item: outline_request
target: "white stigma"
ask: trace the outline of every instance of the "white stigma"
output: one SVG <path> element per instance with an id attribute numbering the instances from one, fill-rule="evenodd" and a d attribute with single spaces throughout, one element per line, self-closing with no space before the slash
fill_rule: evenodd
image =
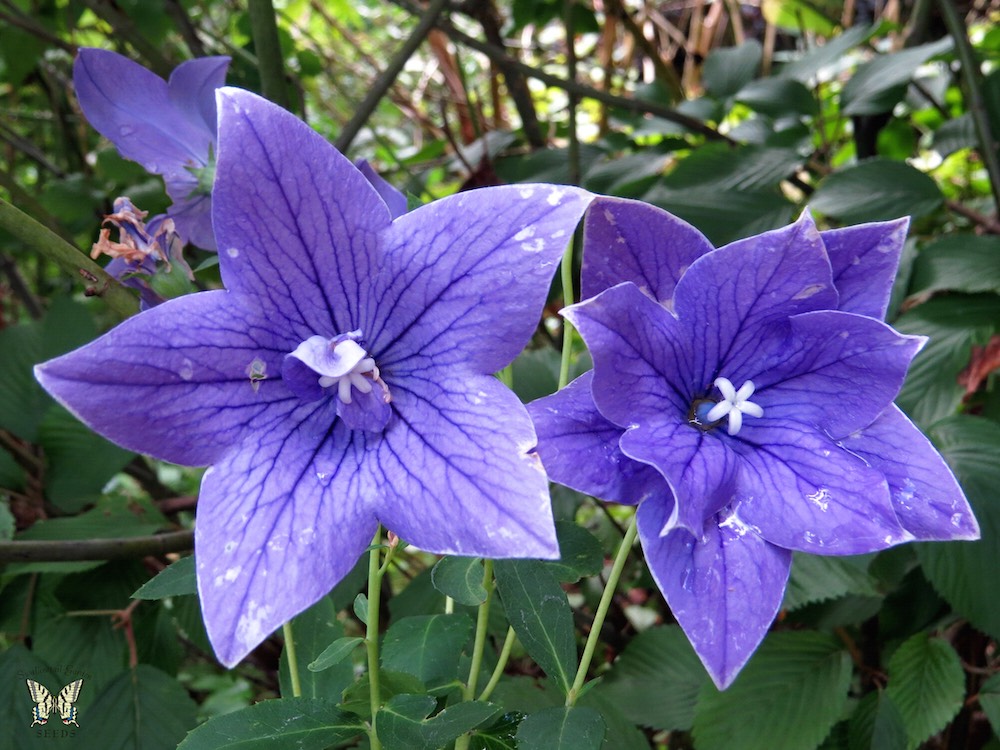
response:
<path id="1" fill-rule="evenodd" d="M 318 382 L 321 387 L 326 388 L 336 385 L 338 398 L 345 404 L 352 404 L 352 387 L 365 394 L 371 392 L 373 388 L 373 382 L 379 380 L 380 374 L 373 358 L 367 357 L 358 362 L 350 371 L 340 376 L 320 376 Z M 342 347 L 345 343 L 357 346 L 354 342 L 348 341 L 340 344 Z"/>
<path id="2" fill-rule="evenodd" d="M 706 418 L 710 423 L 720 420 L 728 415 L 728 423 L 727 430 L 729 435 L 736 435 L 742 427 L 744 414 L 754 417 L 762 417 L 764 412 L 761 406 L 748 400 L 753 395 L 755 388 L 753 382 L 748 380 L 737 391 L 727 378 L 720 377 L 715 380 L 714 384 L 722 394 L 723 400 L 717 403 L 707 414 Z"/>

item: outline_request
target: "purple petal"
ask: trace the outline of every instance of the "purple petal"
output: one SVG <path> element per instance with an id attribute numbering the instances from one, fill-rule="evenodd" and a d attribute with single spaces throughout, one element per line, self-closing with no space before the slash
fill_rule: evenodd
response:
<path id="1" fill-rule="evenodd" d="M 902 386 L 909 363 L 926 341 L 923 337 L 901 335 L 887 325 L 869 317 L 836 311 L 817 311 L 792 317 L 790 332 L 780 356 L 782 361 L 776 364 L 763 360 L 759 362 L 760 371 L 749 373 L 758 389 L 754 399 L 770 418 L 791 420 L 814 425 L 831 435 L 844 435 L 869 424 L 892 402 Z"/>
<path id="2" fill-rule="evenodd" d="M 305 123 L 284 110 L 251 93 L 231 88 L 219 89 L 219 151 L 213 195 L 213 218 L 223 280 L 229 289 L 255 299 L 263 315 L 279 320 L 298 340 L 288 351 L 312 335 L 332 336 L 359 329 L 369 334 L 376 303 L 369 298 L 372 278 L 378 270 L 378 233 L 391 223 L 387 208 L 374 189 L 354 166 Z"/>
<path id="3" fill-rule="evenodd" d="M 166 214 L 174 220 L 177 232 L 185 242 L 189 242 L 205 250 L 216 251 L 217 247 L 212 224 L 212 197 L 204 194 L 190 195 L 197 186 L 195 179 L 171 180 L 166 183 L 167 191 L 173 201 Z"/>
<path id="4" fill-rule="evenodd" d="M 377 173 L 366 160 L 362 159 L 355 162 L 356 166 L 375 189 L 386 204 L 393 219 L 403 215 L 408 212 L 408 201 L 406 196 L 395 188 Z"/>
<path id="5" fill-rule="evenodd" d="M 608 419 L 623 428 L 644 420 L 667 415 L 678 421 L 686 421 L 691 404 L 691 394 L 696 388 L 690 366 L 693 354 L 682 326 L 672 314 L 628 281 L 567 309 L 563 313 L 581 333 L 594 360 L 593 397 L 600 412 Z"/>
<path id="6" fill-rule="evenodd" d="M 299 402 L 279 380 L 267 381 L 280 373 L 283 355 L 292 348 L 224 290 L 186 295 L 134 316 L 89 345 L 35 367 L 36 376 L 49 393 L 95 431 L 126 448 L 177 463 L 203 466 L 214 462 L 246 432 L 259 429 L 259 421 L 274 410 Z M 256 368 L 259 378 L 251 378 L 250 369 Z"/>
<path id="7" fill-rule="evenodd" d="M 926 541 L 973 540 L 980 537 L 979 526 L 959 484 L 943 459 L 930 442 L 895 405 L 891 405 L 874 423 L 840 441 L 844 448 L 858 455 L 885 475 L 896 513 L 903 527 L 917 539 Z"/>
<path id="8" fill-rule="evenodd" d="M 766 540 L 781 547 L 819 554 L 838 555 L 860 554 L 879 550 L 914 538 L 900 524 L 894 512 L 887 485 L 882 473 L 820 433 L 794 422 L 773 420 L 766 414 L 753 422 L 752 442 L 741 433 L 737 441 L 742 444 L 737 496 L 739 516 Z"/>
<path id="9" fill-rule="evenodd" d="M 713 250 L 711 243 L 694 227 L 663 210 L 642 202 L 616 198 L 598 197 L 588 211 L 585 224 L 582 281 L 582 296 L 586 299 L 622 282 L 631 281 L 649 296 L 661 302 L 670 300 L 680 277 L 697 258 Z"/>
<path id="10" fill-rule="evenodd" d="M 492 376 L 462 376 L 445 372 L 426 372 L 426 381 L 413 374 L 404 385 L 391 383 L 394 415 L 378 447 L 376 485 L 379 489 L 379 520 L 407 541 L 434 553 L 501 558 L 518 557 L 555 558 L 559 556 L 546 477 L 537 455 L 530 452 L 537 440 L 526 410 L 512 393 Z"/>
<path id="11" fill-rule="evenodd" d="M 838 299 L 824 245 L 809 215 L 805 212 L 794 225 L 733 243 L 703 256 L 693 263 L 676 287 L 673 309 L 690 332 L 694 344 L 692 370 L 703 389 L 707 388 L 719 376 L 727 378 L 738 387 L 749 378 L 755 363 L 773 356 L 782 349 L 782 341 L 770 334 L 774 326 L 792 315 L 822 309 L 836 309 Z"/>
<path id="12" fill-rule="evenodd" d="M 170 99 L 179 112 L 183 112 L 191 122 L 200 121 L 214 137 L 217 127 L 217 111 L 215 90 L 225 85 L 225 80 L 230 58 L 225 56 L 199 58 L 183 62 L 174 69 L 169 78 L 168 85 Z"/>
<path id="13" fill-rule="evenodd" d="M 116 53 L 99 49 L 81 48 L 74 64 L 74 84 L 80 105 L 90 124 L 116 146 L 123 157 L 138 162 L 150 172 L 161 174 L 183 173 L 185 166 L 204 166 L 215 133 L 199 119 L 195 121 L 177 110 L 169 94 L 166 82 L 145 68 Z"/>
<path id="14" fill-rule="evenodd" d="M 332 401 L 288 407 L 277 418 L 257 424 L 258 429 L 205 473 L 199 498 L 196 531 L 197 578 L 207 631 L 219 660 L 232 667 L 276 628 L 320 599 L 353 567 L 375 533 L 376 519 L 368 501 L 374 495 L 362 472 L 365 438 L 344 428 L 334 417 Z"/>
<path id="15" fill-rule="evenodd" d="M 840 295 L 840 310 L 884 319 L 909 224 L 908 217 L 894 221 L 865 224 L 821 232 L 821 236 L 826 247 L 833 270 L 835 284 Z"/>
<path id="16" fill-rule="evenodd" d="M 402 373 L 424 368 L 430 362 L 441 368 L 456 366 L 479 373 L 494 372 L 509 363 L 527 345 L 539 319 L 558 262 L 592 195 L 577 188 L 538 184 L 483 188 L 454 195 L 421 207 L 396 219 L 384 234 L 385 254 L 378 294 L 370 306 L 379 311 L 370 350 L 382 370 Z"/>
<path id="17" fill-rule="evenodd" d="M 666 418 L 639 423 L 630 429 L 621 437 L 621 451 L 629 457 L 656 467 L 668 481 L 676 502 L 676 511 L 659 533 L 665 533 L 678 526 L 697 536 L 701 535 L 704 519 L 714 514 L 732 500 L 736 486 L 736 477 L 739 461 L 737 455 L 715 434 L 709 434 L 685 422 Z"/>
<path id="18" fill-rule="evenodd" d="M 699 540 L 683 530 L 676 530 L 664 537 L 659 536 L 663 512 L 651 503 L 644 503 L 638 510 L 638 528 L 647 564 L 672 611 L 717 686 L 726 689 L 763 639 L 780 607 L 791 564 L 791 553 L 764 541 L 735 516 L 711 518 L 704 526 L 703 537 Z"/>
<path id="19" fill-rule="evenodd" d="M 591 394 L 592 372 L 587 372 L 556 393 L 533 402 L 527 407 L 538 435 L 537 451 L 551 480 L 592 496 L 617 503 L 635 504 L 651 497 L 660 497 L 670 492 L 661 475 L 652 467 L 629 458 L 622 453 L 618 442 L 624 431 L 603 417 L 597 409 Z"/>

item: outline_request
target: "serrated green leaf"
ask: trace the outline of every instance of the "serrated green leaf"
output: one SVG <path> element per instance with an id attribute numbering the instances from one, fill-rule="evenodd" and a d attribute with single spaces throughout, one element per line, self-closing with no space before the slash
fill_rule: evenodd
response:
<path id="1" fill-rule="evenodd" d="M 634 637 L 594 691 L 617 705 L 625 717 L 637 724 L 661 730 L 687 730 L 691 728 L 698 696 L 708 677 L 693 648 L 679 627 L 671 625 L 651 628 Z"/>
<path id="2" fill-rule="evenodd" d="M 543 709 L 529 715 L 520 723 L 517 733 L 518 750 L 598 750 L 603 743 L 606 727 L 603 719 L 597 711 L 591 708 L 558 706 Z"/>
<path id="3" fill-rule="evenodd" d="M 730 687 L 723 693 L 710 684 L 705 685 L 696 710 L 693 732 L 698 750 L 733 750 L 733 738 L 738 737 L 740 750 L 810 750 L 820 744 L 840 717 L 847 699 L 852 670 L 850 656 L 838 640 L 826 635 L 809 631 L 772 633 Z"/>
<path id="4" fill-rule="evenodd" d="M 841 91 L 841 107 L 844 113 L 850 115 L 876 114 L 891 111 L 894 105 L 902 99 L 907 85 L 914 75 L 918 67 L 930 58 L 948 51 L 954 44 L 950 36 L 935 42 L 907 49 L 900 52 L 879 55 L 859 67 Z"/>
<path id="5" fill-rule="evenodd" d="M 950 235 L 932 242 L 921 249 L 914 262 L 910 285 L 910 292 L 924 297 L 934 292 L 945 290 L 969 293 L 989 292 L 1000 293 L 1000 236 Z"/>
<path id="6" fill-rule="evenodd" d="M 339 696 L 354 680 L 353 665 L 349 663 L 339 663 L 321 671 L 309 669 L 309 665 L 317 659 L 331 641 L 339 640 L 344 634 L 344 626 L 337 618 L 337 611 L 331 599 L 328 595 L 294 618 L 291 623 L 291 630 L 295 645 L 295 652 L 302 697 L 311 698 L 329 698 Z M 279 683 L 282 697 L 288 697 L 294 695 L 289 666 L 289 651 L 286 646 L 282 651 L 279 663 Z"/>
<path id="7" fill-rule="evenodd" d="M 470 750 L 517 750 L 516 733 L 519 724 L 525 715 L 517 712 L 510 712 L 502 715 L 492 725 L 480 729 L 472 736 L 470 744 Z"/>
<path id="8" fill-rule="evenodd" d="M 915 545 L 924 573 L 935 589 L 958 613 L 967 618 L 978 628 L 994 637 L 1000 637 L 1000 598 L 995 595 L 996 570 L 1000 570 L 1000 509 L 996 501 L 996 493 L 1000 483 L 1000 463 L 996 459 L 1000 438 L 1000 426 L 986 419 L 968 416 L 955 416 L 936 424 L 930 431 L 930 436 L 956 474 L 980 524 L 982 539 L 976 542 L 928 543 Z"/>
<path id="9" fill-rule="evenodd" d="M 984 345 L 1000 325 L 1000 297 L 993 295 L 976 295 L 972 296 L 952 296 L 946 299 L 932 299 L 900 316 L 893 324 L 902 333 L 929 336 L 929 342 L 913 360 L 906 380 L 896 402 L 919 426 L 926 429 L 939 420 L 954 414 L 962 399 L 965 390 L 958 382 L 958 375 L 969 363 L 972 345 Z"/>
<path id="10" fill-rule="evenodd" d="M 952 646 L 944 640 L 928 637 L 927 633 L 919 633 L 902 644 L 895 652 L 889 662 L 889 679 L 887 694 L 898 709 L 903 719 L 911 745 L 917 745 L 946 726 L 962 707 L 965 689 L 965 679 L 960 659 Z"/>
<path id="11" fill-rule="evenodd" d="M 148 665 L 141 664 L 136 667 L 120 674 L 105 687 L 78 721 L 88 746 L 108 750 L 134 750 L 137 746 L 150 750 L 174 750 L 196 723 L 196 706 L 185 690 L 175 679 Z"/>
<path id="12" fill-rule="evenodd" d="M 12 750 L 35 750 L 40 743 L 31 724 L 31 703 L 24 680 L 30 678 L 58 691 L 68 680 L 61 674 L 19 643 L 15 643 L 0 654 L 0 726 L 4 726 L 6 746 Z M 68 745 L 74 739 L 67 735 L 65 740 Z"/>
<path id="13" fill-rule="evenodd" d="M 427 684 L 453 680 L 457 677 L 458 664 L 464 647 L 472 632 L 472 621 L 465 614 L 444 614 L 409 617 L 394 622 L 385 634 L 382 649 L 382 664 L 385 669 L 411 674 Z"/>
<path id="14" fill-rule="evenodd" d="M 761 44 L 753 38 L 736 47 L 724 48 L 715 48 L 706 58 L 702 71 L 702 78 L 705 89 L 712 96 L 718 99 L 724 99 L 735 94 L 754 78 L 761 62 L 763 50 Z"/>
<path id="15" fill-rule="evenodd" d="M 987 717 L 996 735 L 1000 735 L 1000 673 L 993 675 L 989 678 L 981 685 L 978 696 L 980 705 Z"/>
<path id="16" fill-rule="evenodd" d="M 37 438 L 37 428 L 50 402 L 33 377 L 33 366 L 42 359 L 42 347 L 40 327 L 39 323 L 26 323 L 0 330 L 0 359 L 4 364 L 4 375 L 0 380 L 0 428 L 8 430 L 24 440 L 34 442 Z"/>
<path id="17" fill-rule="evenodd" d="M 508 620 L 528 653 L 543 670 L 566 694 L 575 676 L 576 653 L 572 613 L 563 590 L 545 564 L 534 560 L 497 560 L 494 569 L 497 585 Z"/>
<path id="18" fill-rule="evenodd" d="M 194 556 L 190 555 L 177 560 L 144 584 L 131 595 L 132 599 L 156 600 L 174 596 L 197 594 L 197 586 Z"/>
<path id="19" fill-rule="evenodd" d="M 12 539 L 16 528 L 16 521 L 6 502 L 0 502 L 0 540 L 8 541 Z"/>
<path id="20" fill-rule="evenodd" d="M 338 709 L 332 701 L 307 698 L 284 698 L 263 701 L 241 710 L 213 718 L 190 733 L 176 750 L 271 750 L 277 747 L 294 747 L 300 750 L 319 750 L 345 742 L 365 731 L 359 717 Z"/>
<path id="21" fill-rule="evenodd" d="M 344 637 L 336 640 L 325 649 L 311 662 L 306 667 L 311 671 L 321 671 L 341 662 L 346 658 L 355 650 L 357 646 L 365 642 L 365 639 L 360 637 Z"/>
<path id="22" fill-rule="evenodd" d="M 947 121 L 934 131 L 932 143 L 935 151 L 944 158 L 961 149 L 974 147 L 978 143 L 974 121 L 971 114 L 967 112 L 952 120 Z"/>
<path id="23" fill-rule="evenodd" d="M 879 158 L 873 158 L 833 173 L 822 181 L 810 200 L 810 206 L 816 211 L 839 219 L 848 224 L 895 219 L 904 216 L 921 217 L 937 209 L 943 203 L 943 195 L 933 179 L 906 163 Z"/>
<path id="24" fill-rule="evenodd" d="M 806 53 L 796 60 L 781 67 L 777 75 L 783 77 L 789 77 L 807 84 L 821 69 L 840 62 L 844 55 L 852 49 L 868 40 L 876 31 L 876 26 L 855 26 L 829 39 L 823 44 L 811 45 Z M 765 2 L 765 11 L 768 6 Z"/>
<path id="25" fill-rule="evenodd" d="M 848 737 L 849 741 L 849 750 L 906 750 L 908 742 L 907 734 L 903 719 L 895 705 L 884 691 L 879 690 L 868 694 L 860 701 L 849 723 Z"/>
<path id="26" fill-rule="evenodd" d="M 431 718 L 426 718 L 436 706 L 436 699 L 426 695 L 403 695 L 395 695 L 378 713 L 376 721 L 376 730 L 385 750 L 412 750 L 416 748 L 441 748 L 464 733 L 472 730 L 488 721 L 500 712 L 500 708 L 494 704 L 476 701 L 464 702 L 450 706 Z"/>
<path id="27" fill-rule="evenodd" d="M 793 554 L 793 564 L 782 608 L 788 610 L 795 610 L 806 604 L 834 599 L 849 594 L 868 596 L 877 596 L 878 592 L 872 579 L 865 570 L 871 557 L 832 557 L 811 555 L 797 552 Z"/>
<path id="28" fill-rule="evenodd" d="M 603 568 L 604 556 L 600 541 L 586 529 L 573 522 L 563 521 L 556 521 L 556 529 L 561 556 L 559 560 L 549 562 L 546 564 L 560 582 L 575 583 L 584 577 L 598 575 Z"/>
<path id="29" fill-rule="evenodd" d="M 420 680 L 410 674 L 394 672 L 379 669 L 381 694 L 383 701 L 389 701 L 393 696 L 402 694 L 423 695 L 427 693 L 426 688 Z M 358 715 L 367 720 L 371 717 L 370 692 L 370 683 L 369 676 L 366 672 L 361 679 L 354 682 L 344 691 L 344 699 L 341 704 L 341 708 Z"/>
<path id="30" fill-rule="evenodd" d="M 483 603 L 487 597 L 487 592 L 483 585 L 484 569 L 480 558 L 445 556 L 432 568 L 431 579 L 435 589 L 462 605 L 475 607 Z"/>
<path id="31" fill-rule="evenodd" d="M 804 84 L 792 78 L 773 77 L 753 80 L 748 83 L 735 95 L 734 99 L 755 111 L 773 118 L 788 116 L 814 114 L 818 108 L 816 99 Z"/>

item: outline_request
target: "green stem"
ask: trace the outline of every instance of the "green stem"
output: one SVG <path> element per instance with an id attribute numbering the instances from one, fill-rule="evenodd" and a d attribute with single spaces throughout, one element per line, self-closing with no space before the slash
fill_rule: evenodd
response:
<path id="1" fill-rule="evenodd" d="M 298 665 L 292 623 L 289 621 L 282 626 L 292 689 L 293 697 L 301 697 L 302 691 Z"/>
<path id="2" fill-rule="evenodd" d="M 334 144 L 341 153 L 346 153 L 353 141 L 393 83 L 407 62 L 434 27 L 439 16 L 447 4 L 448 0 L 432 0 L 411 35 L 393 57 L 374 83 L 365 98 L 358 106 L 355 114 L 343 129 Z"/>
<path id="3" fill-rule="evenodd" d="M 482 701 L 486 701 L 491 695 L 502 677 L 514 643 L 516 639 L 516 635 L 513 628 L 509 627 L 499 656 L 498 661 L 489 681 L 477 700 Z"/>
<path id="4" fill-rule="evenodd" d="M 1000 159 L 998 155 L 997 142 L 991 129 L 989 116 L 980 84 L 980 70 L 979 65 L 967 36 L 964 24 L 951 0 L 939 0 L 944 22 L 955 43 L 956 52 L 962 67 L 963 78 L 968 94 L 968 109 L 972 117 L 979 142 L 980 155 L 989 176 L 994 202 L 1000 213 Z"/>
<path id="5" fill-rule="evenodd" d="M 371 718 L 370 745 L 371 750 L 381 750 L 381 744 L 377 736 L 376 723 L 376 716 L 381 704 L 379 669 L 379 625 L 381 586 L 383 570 L 380 566 L 381 540 L 381 526 L 379 526 L 373 539 L 369 562 L 368 591 L 368 612 L 366 628 L 366 645 L 369 677 Z"/>
<path id="6" fill-rule="evenodd" d="M 479 673 L 481 667 L 486 638 L 490 607 L 494 589 L 493 578 L 493 562 L 489 559 L 484 559 L 484 567 L 483 585 L 487 593 L 486 598 L 483 603 L 479 605 L 474 645 L 469 675 L 466 686 L 463 690 L 463 700 L 470 701 L 474 699 Z"/>
<path id="7" fill-rule="evenodd" d="M 248 0 L 248 7 L 251 29 L 261 82 L 262 93 L 264 97 L 286 109 L 290 109 L 290 100 L 288 95 L 275 13 L 271 0 Z"/>
<path id="8" fill-rule="evenodd" d="M 637 534 L 637 514 L 633 516 L 617 553 L 591 628 L 574 682 L 567 695 L 566 706 L 570 707 L 574 706 L 586 679 L 596 646 L 599 640 L 603 624 L 612 601 L 624 566 Z"/>
<path id="9" fill-rule="evenodd" d="M 573 262 L 576 236 L 575 234 L 563 255 L 560 268 L 560 277 L 563 293 L 563 306 L 567 307 L 574 303 L 573 270 Z M 572 352 L 572 345 L 574 329 L 569 320 L 563 316 L 562 322 L 563 326 L 563 339 L 561 355 L 558 389 L 564 388 L 568 383 Z"/>
<path id="10" fill-rule="evenodd" d="M 123 318 L 133 315 L 138 309 L 138 303 L 135 297 L 85 254 L 25 213 L 0 197 L 0 226 L 29 246 L 54 262 L 64 271 L 76 277 L 82 277 L 90 283 L 86 292 L 88 296 L 100 296 L 114 312 Z"/>

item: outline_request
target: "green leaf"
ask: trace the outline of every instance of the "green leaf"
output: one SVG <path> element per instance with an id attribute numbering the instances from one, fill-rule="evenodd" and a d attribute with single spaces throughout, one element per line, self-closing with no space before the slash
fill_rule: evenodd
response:
<path id="1" fill-rule="evenodd" d="M 734 148 L 726 144 L 711 143 L 699 148 L 683 159 L 663 181 L 663 186 L 669 189 L 679 189 L 701 187 L 725 191 L 748 191 L 775 190 L 781 181 L 793 173 L 803 162 L 803 157 L 793 148 L 775 148 L 756 145 L 747 145 Z"/>
<path id="2" fill-rule="evenodd" d="M 576 653 L 572 613 L 563 590 L 545 564 L 534 560 L 497 560 L 494 568 L 497 585 L 508 620 L 528 653 L 542 669 L 566 694 L 575 676 Z"/>
<path id="3" fill-rule="evenodd" d="M 383 701 L 388 701 L 394 696 L 403 694 L 424 695 L 428 692 L 422 682 L 411 674 L 394 672 L 379 669 L 381 694 Z M 344 692 L 341 707 L 366 719 L 370 719 L 371 715 L 370 692 L 370 683 L 369 676 L 366 672 L 359 680 L 352 683 Z"/>
<path id="4" fill-rule="evenodd" d="M 378 713 L 376 721 L 376 730 L 385 750 L 413 750 L 417 748 L 441 748 L 461 735 L 487 722 L 500 712 L 500 708 L 494 704 L 475 701 L 458 703 L 445 709 L 432 718 L 427 718 L 438 702 L 432 696 L 401 694 L 393 697 Z"/>
<path id="5" fill-rule="evenodd" d="M 890 111 L 902 98 L 909 82 L 913 77 L 918 67 L 933 56 L 949 51 L 953 45 L 953 41 L 949 35 L 935 42 L 910 48 L 896 53 L 878 55 L 868 62 L 860 65 L 841 92 L 841 106 L 844 114 L 852 115 L 875 114 Z"/>
<path id="6" fill-rule="evenodd" d="M 574 583 L 585 577 L 598 575 L 603 568 L 604 554 L 599 540 L 586 529 L 575 523 L 564 521 L 556 521 L 556 529 L 561 555 L 561 559 L 547 563 L 549 569 L 560 582 Z"/>
<path id="7" fill-rule="evenodd" d="M 848 733 L 850 750 L 907 750 L 908 738 L 903 718 L 889 696 L 882 689 L 867 695 L 861 700 L 850 721 Z"/>
<path id="8" fill-rule="evenodd" d="M 598 750 L 602 745 L 606 730 L 604 720 L 596 710 L 584 707 L 564 707 L 546 708 L 531 714 L 522 721 L 517 732 L 518 750 Z"/>
<path id="9" fill-rule="evenodd" d="M 933 179 L 906 163 L 879 158 L 873 158 L 833 173 L 823 180 L 810 200 L 810 206 L 816 211 L 850 224 L 894 219 L 907 215 L 918 217 L 931 213 L 943 203 L 943 195 Z"/>
<path id="10" fill-rule="evenodd" d="M 835 19 L 840 13 L 840 5 L 832 0 L 764 0 L 762 4 L 763 15 L 768 22 L 788 32 L 795 33 L 807 32 L 824 37 L 831 37 L 836 27 Z"/>
<path id="11" fill-rule="evenodd" d="M 320 656 L 332 641 L 339 640 L 344 634 L 344 626 L 337 618 L 337 611 L 331 599 L 328 595 L 293 619 L 291 625 L 302 696 L 308 698 L 329 698 L 339 696 L 354 681 L 353 664 L 342 663 L 320 671 L 308 669 L 310 665 Z M 293 695 L 289 664 L 289 650 L 284 648 L 279 663 L 279 683 L 282 697 L 288 697 Z"/>
<path id="12" fill-rule="evenodd" d="M 196 723 L 196 706 L 184 688 L 175 679 L 150 666 L 141 664 L 134 668 L 122 673 L 105 687 L 79 721 L 88 746 L 105 750 L 132 750 L 140 746 L 145 750 L 174 750 Z"/>
<path id="13" fill-rule="evenodd" d="M 647 629 L 632 639 L 599 685 L 592 691 L 610 700 L 618 706 L 625 717 L 635 723 L 661 730 L 690 730 L 693 721 L 698 695 L 708 679 L 705 670 L 686 637 L 678 626 L 671 625 Z"/>
<path id="14" fill-rule="evenodd" d="M 733 738 L 738 737 L 740 750 L 809 750 L 818 746 L 841 716 L 847 700 L 852 670 L 850 657 L 838 639 L 812 631 L 790 631 L 771 634 L 734 682 L 725 692 L 720 692 L 712 685 L 706 684 L 697 707 L 693 729 L 696 746 L 701 750 L 733 750 Z"/>
<path id="15" fill-rule="evenodd" d="M 523 714 L 516 712 L 510 712 L 502 715 L 490 726 L 477 730 L 470 741 L 470 750 L 517 750 L 516 734 L 519 724 L 524 718 Z"/>
<path id="16" fill-rule="evenodd" d="M 878 593 L 873 580 L 866 570 L 871 556 L 841 557 L 832 557 L 811 555 L 795 552 L 793 558 L 793 565 L 782 608 L 789 610 L 795 610 L 806 604 L 833 599 L 849 594 L 877 597 Z"/>
<path id="17" fill-rule="evenodd" d="M 320 653 L 318 657 L 306 666 L 311 671 L 321 671 L 341 662 L 352 653 L 357 646 L 365 642 L 365 639 L 360 637 L 344 637 L 336 640 Z"/>
<path id="18" fill-rule="evenodd" d="M 796 60 L 781 67 L 778 76 L 792 78 L 806 84 L 822 69 L 840 62 L 847 52 L 868 40 L 875 32 L 877 27 L 855 26 L 838 35 L 827 39 L 825 44 L 810 45 L 809 51 Z M 768 11 L 768 2 L 764 2 L 765 15 Z M 831 37 L 826 34 L 822 36 Z"/>
<path id="19" fill-rule="evenodd" d="M 4 373 L 0 381 L 0 428 L 8 430 L 23 439 L 33 442 L 37 439 L 37 428 L 46 409 L 51 402 L 34 379 L 32 367 L 43 358 L 40 325 L 36 323 L 27 323 L 0 330 L 0 359 L 4 364 Z"/>
<path id="20" fill-rule="evenodd" d="M 954 296 L 943 299 L 932 299 L 902 315 L 893 324 L 902 333 L 929 336 L 929 342 L 913 361 L 901 392 L 895 401 L 919 425 L 925 429 L 939 420 L 954 414 L 962 399 L 965 390 L 958 382 L 958 374 L 969 364 L 972 345 L 985 345 L 1000 323 L 1000 297 L 993 295 Z"/>
<path id="21" fill-rule="evenodd" d="M 432 571 L 431 578 L 435 589 L 462 605 L 475 607 L 486 601 L 487 592 L 483 585 L 484 571 L 481 558 L 446 556 L 435 565 Z"/>
<path id="22" fill-rule="evenodd" d="M 7 502 L 0 502 L 0 540 L 8 541 L 12 539 L 16 528 L 16 520 L 10 510 Z"/>
<path id="23" fill-rule="evenodd" d="M 707 56 L 702 71 L 702 80 L 707 93 L 718 99 L 724 99 L 737 93 L 756 76 L 762 57 L 762 45 L 753 38 L 736 47 L 727 48 L 717 47 Z"/>
<path id="24" fill-rule="evenodd" d="M 984 682 L 980 688 L 978 696 L 980 705 L 987 717 L 996 735 L 1000 735 L 1000 672 L 993 675 Z"/>
<path id="25" fill-rule="evenodd" d="M 817 102 L 808 88 L 802 83 L 792 78 L 773 77 L 754 80 L 745 85 L 735 96 L 735 100 L 749 107 L 755 111 L 773 118 L 792 115 L 813 115 L 818 109 Z"/>
<path id="26" fill-rule="evenodd" d="M 284 698 L 262 701 L 247 708 L 213 718 L 190 733 L 176 750 L 268 750 L 294 747 L 298 750 L 318 750 L 343 743 L 364 732 L 364 728 L 358 716 L 339 710 L 332 701 L 306 698 Z"/>
<path id="27" fill-rule="evenodd" d="M 1000 425 L 985 419 L 967 416 L 955 416 L 936 424 L 930 432 L 930 436 L 955 472 L 979 522 L 983 538 L 977 542 L 928 543 L 917 545 L 917 551 L 924 573 L 935 589 L 958 613 L 967 618 L 979 629 L 995 638 L 1000 637 L 1000 597 L 996 597 L 996 573 L 1000 568 L 1000 506 L 996 501 L 996 493 L 1000 483 L 1000 463 L 996 459 L 1000 438 Z"/>
<path id="28" fill-rule="evenodd" d="M 664 208 L 695 226 L 709 238 L 715 246 L 720 246 L 739 239 L 783 226 L 790 222 L 796 208 L 776 192 L 766 191 L 751 191 L 738 189 L 722 190 L 709 185 L 692 188 L 667 189 L 661 186 L 654 187 L 644 197 L 645 201 Z"/>
<path id="29" fill-rule="evenodd" d="M 382 649 L 382 664 L 385 669 L 411 674 L 426 684 L 455 680 L 458 666 L 462 651 L 472 632 L 472 621 L 464 614 L 445 614 L 409 617 L 394 622 L 385 634 Z"/>
<path id="30" fill-rule="evenodd" d="M 970 112 L 966 112 L 958 117 L 944 123 L 934 131 L 932 144 L 935 151 L 944 158 L 959 150 L 976 146 L 978 142 L 974 121 Z"/>
<path id="31" fill-rule="evenodd" d="M 58 690 L 77 676 L 60 674 L 61 670 L 50 667 L 35 654 L 19 643 L 15 643 L 0 654 L 0 726 L 4 727 L 6 747 L 12 750 L 33 750 L 43 744 L 36 735 L 37 727 L 31 728 L 31 701 L 24 681 L 29 678 L 44 684 L 51 690 Z M 78 731 L 75 727 L 66 727 L 75 734 L 64 735 L 67 745 Z"/>
<path id="32" fill-rule="evenodd" d="M 368 621 L 368 599 L 365 593 L 360 593 L 354 598 L 353 609 L 354 613 L 363 624 L 367 625 Z"/>
<path id="33" fill-rule="evenodd" d="M 132 594 L 132 599 L 156 600 L 174 596 L 197 594 L 197 586 L 194 556 L 190 555 L 178 560 L 161 571 Z"/>
<path id="34" fill-rule="evenodd" d="M 960 659 L 952 646 L 944 640 L 928 637 L 927 633 L 919 633 L 902 644 L 895 652 L 889 662 L 889 679 L 887 694 L 898 709 L 905 725 L 912 746 L 920 743 L 946 726 L 962 707 L 965 689 L 965 678 Z"/>
<path id="35" fill-rule="evenodd" d="M 934 292 L 945 290 L 969 293 L 989 292 L 1000 293 L 1000 237 L 993 236 L 961 235 L 953 234 L 930 243 L 921 249 L 915 260 L 909 288 L 922 298 Z"/>

